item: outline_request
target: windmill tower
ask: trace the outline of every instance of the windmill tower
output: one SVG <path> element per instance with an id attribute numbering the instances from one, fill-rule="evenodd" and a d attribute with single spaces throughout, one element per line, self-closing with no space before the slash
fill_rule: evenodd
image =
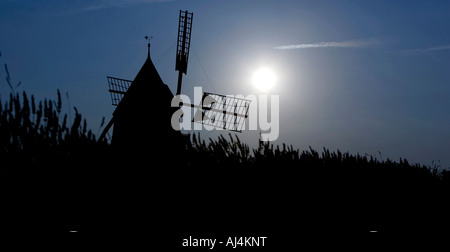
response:
<path id="1" fill-rule="evenodd" d="M 136 76 L 133 81 L 111 77 L 107 77 L 113 105 L 117 106 L 113 113 L 113 117 L 104 130 L 100 138 L 104 138 L 109 129 L 114 125 L 112 133 L 112 145 L 124 151 L 132 153 L 154 151 L 158 152 L 163 151 L 168 147 L 168 140 L 175 137 L 179 133 L 172 129 L 170 122 L 171 115 L 174 111 L 171 107 L 171 102 L 173 95 L 168 86 L 164 84 L 151 59 L 150 54 L 150 43 L 149 43 L 148 55 L 145 62 Z"/>

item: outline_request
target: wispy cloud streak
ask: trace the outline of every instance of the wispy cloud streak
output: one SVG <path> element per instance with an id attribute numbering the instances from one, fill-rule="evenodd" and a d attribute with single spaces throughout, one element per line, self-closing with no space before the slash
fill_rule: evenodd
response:
<path id="1" fill-rule="evenodd" d="M 301 49 L 320 48 L 366 48 L 373 47 L 379 45 L 380 45 L 380 41 L 376 39 L 368 39 L 366 40 L 353 40 L 337 42 L 322 42 L 306 44 L 301 44 L 285 45 L 281 46 L 273 47 L 274 49 L 283 50 Z"/>
<path id="2" fill-rule="evenodd" d="M 450 45 L 445 45 L 443 46 L 433 47 L 425 49 L 426 52 L 438 51 L 445 50 L 450 50 Z"/>
<path id="3" fill-rule="evenodd" d="M 95 0 L 93 1 L 82 1 L 76 4 L 78 6 L 69 9 L 59 14 L 88 12 L 112 8 L 122 8 L 148 3 L 169 2 L 173 0 Z"/>
<path id="4" fill-rule="evenodd" d="M 450 45 L 442 45 L 444 46 L 439 46 L 417 49 L 412 49 L 402 50 L 401 52 L 409 54 L 425 54 L 433 52 L 441 51 L 446 50 L 450 50 Z"/>

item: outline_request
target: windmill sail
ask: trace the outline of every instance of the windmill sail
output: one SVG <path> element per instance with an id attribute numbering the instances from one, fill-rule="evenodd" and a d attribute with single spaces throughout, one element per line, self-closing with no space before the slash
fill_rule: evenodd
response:
<path id="1" fill-rule="evenodd" d="M 176 64 L 175 70 L 181 72 L 185 74 L 187 73 L 187 67 L 189 54 L 191 35 L 192 25 L 193 13 L 186 11 L 180 11 L 178 33 L 177 45 Z"/>
<path id="2" fill-rule="evenodd" d="M 109 76 L 107 76 L 107 77 L 109 88 L 110 96 L 111 94 L 112 105 L 117 106 L 120 102 L 130 86 L 132 82 L 133 81 L 113 77 Z"/>
<path id="3" fill-rule="evenodd" d="M 248 116 L 249 110 L 250 100 L 236 97 L 204 92 L 203 97 L 203 102 L 201 106 L 192 105 L 192 107 L 199 108 L 195 114 L 193 121 L 205 125 L 213 126 L 214 128 L 238 132 L 243 132 L 245 120 Z"/>
<path id="4" fill-rule="evenodd" d="M 180 11 L 178 31 L 177 48 L 175 70 L 179 71 L 177 89 L 177 95 L 181 94 L 181 90 L 182 80 L 183 74 L 187 74 L 187 68 L 189 55 L 192 26 L 193 14 L 187 11 Z"/>

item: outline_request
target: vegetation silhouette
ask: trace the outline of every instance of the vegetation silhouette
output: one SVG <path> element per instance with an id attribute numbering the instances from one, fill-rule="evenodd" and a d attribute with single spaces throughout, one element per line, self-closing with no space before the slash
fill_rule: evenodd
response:
<path id="1" fill-rule="evenodd" d="M 75 231 L 87 233 L 151 233 L 153 239 L 168 246 L 181 247 L 181 238 L 211 234 L 217 237 L 232 235 L 268 236 L 277 247 L 298 242 L 298 234 L 349 233 L 367 233 L 371 231 L 400 233 L 411 232 L 444 232 L 449 225 L 448 206 L 450 180 L 449 171 L 417 164 L 410 164 L 405 158 L 398 161 L 382 160 L 369 156 L 325 149 L 320 153 L 313 149 L 300 151 L 284 144 L 280 147 L 261 141 L 256 149 L 252 149 L 233 135 L 205 141 L 196 134 L 180 139 L 178 143 L 166 143 L 165 150 L 150 154 L 142 151 L 135 155 L 114 148 L 105 141 L 98 141 L 76 108 L 73 122 L 69 122 L 62 110 L 61 94 L 58 90 L 56 100 L 35 101 L 34 96 L 11 94 L 8 101 L 0 102 L 0 189 L 2 204 L 2 231 L 11 232 L 64 232 Z M 143 148 L 157 149 L 153 142 L 145 142 Z"/>

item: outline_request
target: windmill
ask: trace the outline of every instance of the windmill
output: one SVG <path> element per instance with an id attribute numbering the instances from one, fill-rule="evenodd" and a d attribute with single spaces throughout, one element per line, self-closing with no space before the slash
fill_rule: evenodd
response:
<path id="1" fill-rule="evenodd" d="M 112 141 L 113 145 L 128 147 L 147 142 L 168 142 L 166 138 L 176 138 L 181 133 L 173 129 L 170 123 L 172 114 L 178 109 L 171 106 L 173 95 L 167 85 L 163 83 L 150 57 L 150 40 L 148 46 L 148 58 L 133 81 L 109 76 L 107 78 L 112 105 L 116 106 L 113 116 L 98 139 L 103 140 L 110 129 L 114 125 Z M 222 129 L 240 132 L 247 116 L 250 101 L 243 99 L 205 92 L 201 104 L 181 104 L 197 109 L 193 121 L 199 123 Z M 180 10 L 177 45 L 175 70 L 178 71 L 177 95 L 181 94 L 183 74 L 187 75 L 187 70 L 191 38 L 193 13 Z M 153 94 L 152 98 L 148 98 L 149 94 Z"/>

